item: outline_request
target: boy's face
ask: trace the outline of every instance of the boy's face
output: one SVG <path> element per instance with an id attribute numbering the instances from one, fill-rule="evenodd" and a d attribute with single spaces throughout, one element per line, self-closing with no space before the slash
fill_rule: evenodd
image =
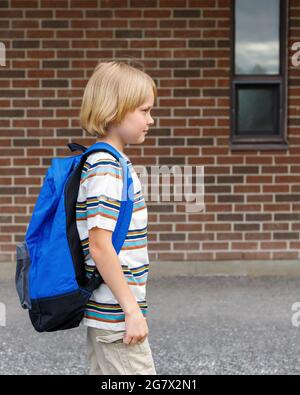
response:
<path id="1" fill-rule="evenodd" d="M 115 132 L 121 137 L 122 141 L 126 144 L 140 144 L 144 142 L 146 134 L 146 130 L 150 129 L 150 126 L 154 124 L 154 121 L 150 114 L 151 109 L 154 104 L 154 95 L 152 89 L 147 99 L 142 105 L 136 108 L 133 112 L 127 113 L 125 117 L 121 123 L 117 126 Z"/>

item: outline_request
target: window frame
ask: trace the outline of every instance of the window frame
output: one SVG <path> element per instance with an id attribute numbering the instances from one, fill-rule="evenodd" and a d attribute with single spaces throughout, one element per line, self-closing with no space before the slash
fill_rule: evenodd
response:
<path id="1" fill-rule="evenodd" d="M 288 98 L 287 94 L 288 68 L 288 18 L 289 0 L 279 0 L 280 16 L 279 45 L 279 74 L 276 75 L 272 74 L 259 75 L 249 74 L 243 75 L 235 73 L 235 16 L 236 0 L 233 0 L 231 10 L 231 59 L 230 64 L 231 68 L 230 73 L 231 84 L 230 95 L 230 126 L 231 130 L 230 137 L 230 148 L 233 150 L 238 149 L 257 150 L 259 149 L 270 150 L 274 149 L 283 150 L 288 150 L 287 131 L 287 116 Z M 239 84 L 242 85 L 259 85 L 266 86 L 270 84 L 275 84 L 279 86 L 278 93 L 279 97 L 278 104 L 278 124 L 279 132 L 278 136 L 269 136 L 266 134 L 261 137 L 249 137 L 236 134 L 237 126 L 237 88 Z"/>

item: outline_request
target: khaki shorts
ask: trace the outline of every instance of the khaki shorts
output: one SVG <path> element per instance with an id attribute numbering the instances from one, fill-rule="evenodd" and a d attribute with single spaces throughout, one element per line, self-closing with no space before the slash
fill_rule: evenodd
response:
<path id="1" fill-rule="evenodd" d="M 157 375 L 151 351 L 147 335 L 145 340 L 136 344 L 130 345 L 123 343 L 124 331 L 116 331 L 87 327 L 87 341 L 88 361 L 90 366 L 89 375 Z"/>

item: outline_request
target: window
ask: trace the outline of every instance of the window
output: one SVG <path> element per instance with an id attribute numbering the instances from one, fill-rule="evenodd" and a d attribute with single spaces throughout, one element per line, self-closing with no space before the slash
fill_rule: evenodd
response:
<path id="1" fill-rule="evenodd" d="M 287 91 L 287 54 L 288 41 L 287 34 L 288 0 L 234 0 L 232 10 L 231 85 L 231 149 L 287 149 L 286 133 Z"/>

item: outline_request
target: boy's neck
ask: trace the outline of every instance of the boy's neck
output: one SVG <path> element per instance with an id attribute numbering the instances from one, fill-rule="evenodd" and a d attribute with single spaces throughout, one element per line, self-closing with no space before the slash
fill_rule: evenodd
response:
<path id="1" fill-rule="evenodd" d="M 97 137 L 96 142 L 105 142 L 111 145 L 120 152 L 125 155 L 124 150 L 124 144 L 119 140 L 113 139 L 107 136 L 106 136 L 102 138 L 98 138 Z"/>

